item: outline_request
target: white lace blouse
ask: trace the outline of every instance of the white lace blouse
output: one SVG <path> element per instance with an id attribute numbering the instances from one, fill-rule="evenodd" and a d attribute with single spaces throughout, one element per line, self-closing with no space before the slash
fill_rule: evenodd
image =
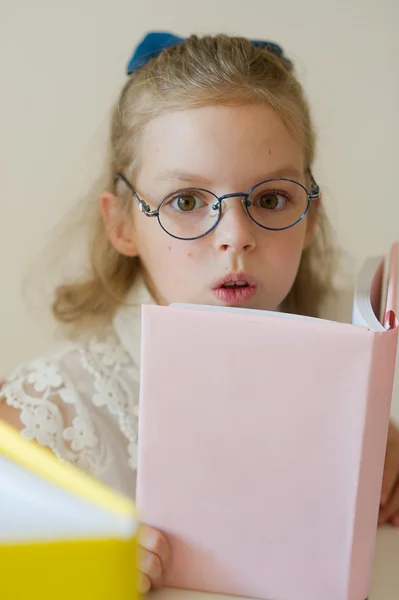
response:
<path id="1" fill-rule="evenodd" d="M 135 497 L 137 450 L 137 429 L 140 365 L 140 339 L 141 305 L 154 303 L 142 279 L 138 278 L 128 297 L 127 305 L 121 308 L 116 314 L 111 325 L 98 334 L 87 337 L 84 341 L 66 343 L 47 357 L 42 357 L 22 365 L 8 377 L 1 393 L 7 404 L 21 410 L 22 435 L 50 448 L 59 458 L 71 462 L 112 487 L 130 496 Z"/>

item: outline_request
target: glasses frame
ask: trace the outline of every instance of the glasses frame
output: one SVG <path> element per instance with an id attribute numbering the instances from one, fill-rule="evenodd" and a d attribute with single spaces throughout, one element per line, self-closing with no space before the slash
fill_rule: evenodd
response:
<path id="1" fill-rule="evenodd" d="M 131 192 L 136 201 L 141 212 L 146 216 L 151 218 L 156 217 L 160 226 L 167 234 L 173 238 L 185 241 L 192 241 L 203 238 L 214 230 L 221 219 L 222 213 L 222 203 L 225 199 L 238 197 L 242 198 L 247 214 L 254 223 L 265 230 L 274 231 L 281 231 L 289 229 L 298 224 L 306 215 L 309 209 L 311 202 L 320 198 L 321 193 L 319 185 L 316 182 L 310 169 L 306 169 L 311 181 L 311 190 L 309 193 L 304 185 L 294 180 L 286 178 L 271 178 L 260 182 L 255 185 L 246 193 L 236 193 L 226 194 L 219 197 L 208 189 L 194 187 L 188 188 L 183 188 L 169 194 L 162 199 L 155 210 L 151 210 L 149 204 L 139 197 L 135 190 L 127 178 L 119 171 L 114 180 L 114 186 L 120 179 L 124 182 Z M 249 210 L 251 203 L 248 199 L 255 189 L 264 184 L 274 181 L 287 181 L 298 185 L 305 191 L 308 199 L 306 208 L 302 214 L 293 224 L 280 228 L 273 228 L 262 225 L 253 218 Z M 174 235 L 167 230 L 163 225 L 159 215 L 161 207 L 167 199 L 179 192 L 183 193 L 194 189 L 211 194 L 215 199 L 215 204 L 212 206 L 213 210 L 218 210 L 218 215 L 216 220 L 212 227 L 203 234 L 193 237 L 186 238 Z"/>

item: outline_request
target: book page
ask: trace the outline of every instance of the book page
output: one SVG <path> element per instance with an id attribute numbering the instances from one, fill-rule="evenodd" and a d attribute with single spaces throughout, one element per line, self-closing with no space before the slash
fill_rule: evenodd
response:
<path id="1" fill-rule="evenodd" d="M 384 260 L 380 257 L 374 257 L 368 259 L 364 264 L 361 270 L 356 283 L 354 298 L 352 321 L 354 325 L 365 327 L 375 332 L 383 332 L 385 329 L 379 320 L 383 279 Z"/>
<path id="2" fill-rule="evenodd" d="M 387 277 L 387 285 L 386 296 L 384 304 L 383 323 L 386 328 L 393 328 L 398 326 L 398 281 L 399 257 L 398 259 L 399 248 L 399 244 L 395 243 L 392 248 L 389 263 Z"/>
<path id="3" fill-rule="evenodd" d="M 0 454 L 0 544 L 25 541 L 83 539 L 115 537 L 129 539 L 135 531 L 135 521 L 125 516 L 120 516 L 68 492 L 62 488 L 39 476 Z"/>

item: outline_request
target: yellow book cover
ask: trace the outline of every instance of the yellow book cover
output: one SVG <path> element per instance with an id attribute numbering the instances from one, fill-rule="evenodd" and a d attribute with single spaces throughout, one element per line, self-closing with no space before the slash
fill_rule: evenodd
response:
<path id="1" fill-rule="evenodd" d="M 69 464 L 60 461 L 46 449 L 22 438 L 21 434 L 0 420 L 0 596 L 6 600 L 138 600 L 136 581 L 136 541 L 137 523 L 133 503 Z"/>

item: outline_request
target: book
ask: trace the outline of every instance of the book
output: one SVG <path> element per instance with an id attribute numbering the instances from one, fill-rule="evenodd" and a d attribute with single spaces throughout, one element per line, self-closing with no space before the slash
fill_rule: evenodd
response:
<path id="1" fill-rule="evenodd" d="M 398 286 L 397 282 L 398 274 L 398 260 L 399 244 L 393 244 L 388 261 L 380 257 L 370 257 L 363 265 L 356 282 L 353 305 L 352 323 L 366 327 L 374 331 L 382 332 L 388 329 L 394 328 L 398 325 L 396 315 Z"/>
<path id="2" fill-rule="evenodd" d="M 23 438 L 20 433 L 4 422 L 0 421 L 0 541 L 1 597 L 10 600 L 24 600 L 28 598 L 39 598 L 43 600 L 110 600 L 134 600 L 138 598 L 136 584 L 136 536 L 137 522 L 133 503 L 69 464 L 58 460 L 49 450 Z"/>
<path id="3" fill-rule="evenodd" d="M 352 324 L 266 311 L 202 306 L 143 306 L 137 501 L 139 519 L 165 533 L 171 546 L 172 564 L 166 575 L 166 586 L 271 600 L 365 600 L 369 592 L 390 411 L 398 336 L 395 302 L 397 284 L 397 244 L 391 251 L 389 283 L 385 299 L 382 293 L 383 260 L 367 260 L 356 286 Z M 383 323 L 377 319 L 383 302 Z"/>

